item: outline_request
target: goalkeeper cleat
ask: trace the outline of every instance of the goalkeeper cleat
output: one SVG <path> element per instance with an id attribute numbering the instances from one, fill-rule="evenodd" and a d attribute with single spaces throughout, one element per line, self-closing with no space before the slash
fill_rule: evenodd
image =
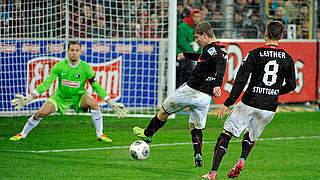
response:
<path id="1" fill-rule="evenodd" d="M 144 129 L 138 127 L 134 127 L 133 130 L 134 134 L 139 138 L 146 142 L 147 143 L 151 143 L 152 141 L 152 137 L 149 137 L 145 136 L 144 131 Z"/>
<path id="2" fill-rule="evenodd" d="M 201 177 L 201 178 L 210 179 L 216 179 L 217 173 L 215 172 L 210 171 L 210 172 L 202 176 Z"/>
<path id="3" fill-rule="evenodd" d="M 240 159 L 235 165 L 229 172 L 227 176 L 230 178 L 236 178 L 241 174 L 239 173 L 243 170 L 245 161 L 243 160 L 245 159 Z"/>
<path id="4" fill-rule="evenodd" d="M 104 134 L 102 135 L 98 138 L 98 141 L 102 141 L 108 143 L 112 142 L 112 140 L 105 135 Z"/>
<path id="5" fill-rule="evenodd" d="M 196 154 L 195 159 L 195 166 L 199 167 L 203 167 L 203 163 L 201 154 Z"/>
<path id="6" fill-rule="evenodd" d="M 9 140 L 14 141 L 18 141 L 23 140 L 23 138 L 21 134 L 20 133 L 10 138 Z"/>

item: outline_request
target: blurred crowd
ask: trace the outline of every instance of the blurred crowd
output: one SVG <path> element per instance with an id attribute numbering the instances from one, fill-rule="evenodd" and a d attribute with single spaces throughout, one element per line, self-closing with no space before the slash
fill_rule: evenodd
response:
<path id="1" fill-rule="evenodd" d="M 141 0 L 116 1 L 112 0 L 57 0 L 53 1 L 15 0 L 0 0 L 0 37 L 67 37 L 94 38 L 123 37 L 126 38 L 167 38 L 168 34 L 168 0 L 160 1 L 151 1 L 145 2 Z"/>
<path id="2" fill-rule="evenodd" d="M 22 0 L 0 0 L 0 37 L 22 37 L 26 38 L 43 37 L 64 37 L 97 38 L 123 37 L 124 38 L 167 38 L 168 34 L 168 12 L 169 0 L 159 0 L 155 1 L 147 0 L 77 0 L 50 0 L 46 1 Z M 284 38 L 295 39 L 303 39 L 320 38 L 320 28 L 316 26 L 312 18 L 318 18 L 319 13 L 315 12 L 318 16 L 312 16 L 312 0 L 271 0 L 267 1 L 255 0 L 235 0 L 231 1 L 213 0 L 177 0 L 177 26 L 195 9 L 199 9 L 201 12 L 202 20 L 206 20 L 210 22 L 214 28 L 217 38 L 248 39 L 259 39 L 264 38 L 265 24 L 271 19 L 276 19 L 282 21 L 288 30 Z M 224 12 L 232 12 L 231 16 Z"/>
<path id="3" fill-rule="evenodd" d="M 286 26 L 284 38 L 293 39 L 307 39 L 316 38 L 320 39 L 320 27 L 318 22 L 320 13 L 318 12 L 313 12 L 318 16 L 315 17 L 310 10 L 314 1 L 310 0 L 270 0 L 266 1 L 256 0 L 233 0 L 231 4 L 227 4 L 229 1 L 215 0 L 180 0 L 177 7 L 178 13 L 178 24 L 183 21 L 193 9 L 197 9 L 201 10 L 203 19 L 209 21 L 214 28 L 216 36 L 219 38 L 246 39 L 264 39 L 265 25 L 271 20 L 279 20 Z M 313 27 L 316 29 L 316 34 L 312 36 Z M 313 24 L 312 18 L 317 18 L 316 19 L 316 24 Z M 232 13 L 232 16 L 227 16 L 226 12 Z M 320 4 L 320 0 L 317 1 L 317 8 Z M 286 28 L 290 28 L 289 32 Z M 229 23 L 229 26 L 225 25 Z"/>

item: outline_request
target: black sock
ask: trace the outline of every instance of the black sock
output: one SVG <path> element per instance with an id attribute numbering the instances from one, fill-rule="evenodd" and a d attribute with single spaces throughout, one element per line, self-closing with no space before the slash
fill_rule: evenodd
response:
<path id="1" fill-rule="evenodd" d="M 242 152 L 240 158 L 243 158 L 245 161 L 246 159 L 247 158 L 255 143 L 255 141 L 251 141 L 249 137 L 249 133 L 245 133 L 244 136 L 243 140 L 242 141 Z"/>
<path id="2" fill-rule="evenodd" d="M 148 137 L 152 137 L 154 134 L 155 133 L 167 122 L 165 121 L 161 121 L 157 118 L 157 114 L 150 122 L 147 128 L 145 129 L 144 134 Z"/>
<path id="3" fill-rule="evenodd" d="M 212 171 L 217 171 L 221 161 L 227 150 L 229 142 L 231 138 L 231 137 L 224 133 L 221 133 L 217 140 L 217 142 L 214 151 L 214 156 L 213 160 Z"/>
<path id="4" fill-rule="evenodd" d="M 202 134 L 202 130 L 200 129 L 193 129 L 191 132 L 192 139 L 194 151 L 194 155 L 195 157 L 197 153 L 198 154 L 202 155 L 202 139 L 203 135 Z"/>

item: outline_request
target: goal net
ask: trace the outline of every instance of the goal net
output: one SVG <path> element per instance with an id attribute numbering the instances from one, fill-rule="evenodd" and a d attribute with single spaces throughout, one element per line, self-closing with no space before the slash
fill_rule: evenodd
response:
<path id="1" fill-rule="evenodd" d="M 8 116 L 29 115 L 37 111 L 42 105 L 54 92 L 57 87 L 56 82 L 45 92 L 20 111 L 15 110 L 10 103 L 15 94 L 29 94 L 45 79 L 50 75 L 51 68 L 58 62 L 67 57 L 67 45 L 69 41 L 74 40 L 79 41 L 81 45 L 81 59 L 88 63 L 93 67 L 96 77 L 100 84 L 115 101 L 123 103 L 128 109 L 131 116 L 143 116 L 154 115 L 161 105 L 163 98 L 166 94 L 166 64 L 168 57 L 168 0 L 149 0 L 125 1 L 121 0 L 71 1 L 62 1 L 44 0 L 34 1 L 28 0 L 18 1 L 9 1 L 1 6 L 2 14 L 0 21 L 0 71 L 0 116 Z M 111 115 L 110 109 L 98 96 L 87 83 L 86 87 L 89 94 L 98 100 L 104 112 Z M 70 109 L 69 113 L 75 113 Z"/>

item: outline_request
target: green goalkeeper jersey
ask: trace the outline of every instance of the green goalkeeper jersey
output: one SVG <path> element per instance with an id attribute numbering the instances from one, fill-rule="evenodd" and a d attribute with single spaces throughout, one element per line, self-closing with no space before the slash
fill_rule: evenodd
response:
<path id="1" fill-rule="evenodd" d="M 83 94 L 87 93 L 85 85 L 88 79 L 94 91 L 103 99 L 107 96 L 106 92 L 94 78 L 94 72 L 91 66 L 87 63 L 81 60 L 80 60 L 79 64 L 73 67 L 69 64 L 69 61 L 66 57 L 66 59 L 55 64 L 51 70 L 50 76 L 43 81 L 35 90 L 40 94 L 41 94 L 50 88 L 50 87 L 58 76 L 58 87 L 55 91 L 55 95 L 56 94 L 63 98 L 70 99 Z"/>

